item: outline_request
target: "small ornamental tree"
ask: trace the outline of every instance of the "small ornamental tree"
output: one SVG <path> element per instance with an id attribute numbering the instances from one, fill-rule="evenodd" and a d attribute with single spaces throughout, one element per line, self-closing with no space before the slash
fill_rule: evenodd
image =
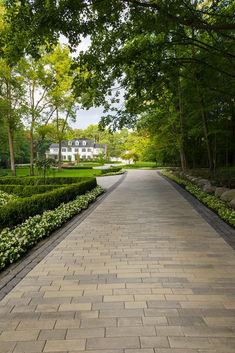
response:
<path id="1" fill-rule="evenodd" d="M 49 171 L 52 166 L 55 166 L 56 163 L 54 159 L 52 158 L 47 158 L 44 156 L 35 161 L 35 165 L 38 170 L 39 174 L 43 175 L 44 183 L 45 185 L 46 183 L 46 175 L 48 171 Z"/>

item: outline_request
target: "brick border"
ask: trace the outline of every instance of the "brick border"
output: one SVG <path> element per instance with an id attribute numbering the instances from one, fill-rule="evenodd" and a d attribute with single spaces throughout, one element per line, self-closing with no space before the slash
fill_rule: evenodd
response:
<path id="1" fill-rule="evenodd" d="M 176 182 L 174 180 L 170 179 L 163 175 L 158 171 L 157 174 L 159 175 L 171 184 L 190 204 L 198 213 L 201 217 L 202 216 L 209 224 L 227 243 L 229 245 L 234 249 L 235 249 L 235 229 L 233 228 L 219 217 L 217 214 L 206 206 L 194 196 L 191 194 Z"/>
<path id="2" fill-rule="evenodd" d="M 126 177 L 127 173 L 126 171 L 119 179 L 118 181 L 108 188 L 106 192 L 97 197 L 94 203 L 90 204 L 88 208 L 84 210 L 63 225 L 57 230 L 51 233 L 49 237 L 42 240 L 38 243 L 17 261 L 9 266 L 4 270 L 1 271 L 0 276 L 0 300 L 2 300 L 34 267 L 43 259 L 63 240 L 84 220 L 102 203 L 104 199 L 120 185 Z"/>

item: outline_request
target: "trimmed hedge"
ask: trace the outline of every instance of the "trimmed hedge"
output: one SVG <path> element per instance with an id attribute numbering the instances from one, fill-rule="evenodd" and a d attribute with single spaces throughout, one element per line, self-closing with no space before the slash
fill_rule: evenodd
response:
<path id="1" fill-rule="evenodd" d="M 62 169 L 76 170 L 85 169 L 94 169 L 91 167 L 82 166 L 78 167 L 80 166 L 75 167 L 71 166 L 72 167 L 68 167 L 64 166 L 66 167 L 62 167 Z"/>
<path id="2" fill-rule="evenodd" d="M 44 179 L 40 177 L 3 177 L 5 178 L 0 178 L 0 185 L 44 185 Z M 46 180 L 46 185 L 58 185 L 69 184 L 78 183 L 87 179 L 86 177 L 47 177 Z"/>
<path id="3" fill-rule="evenodd" d="M 76 196 L 83 194 L 88 191 L 89 191 L 97 186 L 96 178 L 86 178 L 86 180 L 79 183 L 61 187 L 49 192 L 42 194 L 37 194 L 30 197 L 26 197 L 9 203 L 0 207 L 0 229 L 7 227 L 12 227 L 22 222 L 28 218 L 35 215 L 41 214 L 47 210 L 51 210 L 57 207 L 62 203 L 66 203 L 76 198 Z M 70 179 L 76 179 L 75 177 Z"/>
<path id="4" fill-rule="evenodd" d="M 0 185 L 0 190 L 5 192 L 8 193 L 16 195 L 23 198 L 26 197 L 28 197 L 36 194 L 40 194 L 51 191 L 57 188 L 59 188 L 62 186 L 60 185 Z"/>
<path id="5" fill-rule="evenodd" d="M 122 170 L 122 167 L 109 167 L 111 168 L 103 169 L 102 168 L 101 173 L 102 175 L 110 173 L 114 173 L 118 172 Z"/>

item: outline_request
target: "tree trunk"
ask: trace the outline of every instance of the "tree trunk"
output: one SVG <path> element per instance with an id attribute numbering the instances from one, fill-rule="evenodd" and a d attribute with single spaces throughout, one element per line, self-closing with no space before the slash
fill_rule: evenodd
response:
<path id="1" fill-rule="evenodd" d="M 62 170 L 62 142 L 63 141 L 59 140 L 59 145 L 58 160 L 58 172 L 61 172 Z"/>
<path id="2" fill-rule="evenodd" d="M 210 170 L 212 171 L 214 170 L 214 166 L 212 154 L 211 142 L 210 140 L 208 127 L 207 116 L 205 110 L 203 98 L 200 92 L 199 91 L 198 84 L 197 87 L 199 98 L 200 106 L 201 110 L 201 114 L 203 123 L 204 134 L 206 142 L 208 159 L 209 165 Z"/>
<path id="3" fill-rule="evenodd" d="M 30 175 L 33 176 L 34 176 L 34 141 L 33 130 L 31 130 L 30 133 Z"/>
<path id="4" fill-rule="evenodd" d="M 14 154 L 14 150 L 13 135 L 11 129 L 10 125 L 9 127 L 8 125 L 8 132 L 9 144 L 10 158 L 11 164 L 11 168 L 12 176 L 16 176 L 15 161 Z"/>
<path id="5" fill-rule="evenodd" d="M 186 162 L 184 150 L 183 148 L 180 148 L 180 153 L 181 167 L 184 172 L 186 168 Z"/>
<path id="6" fill-rule="evenodd" d="M 11 108 L 11 86 L 9 82 L 7 80 L 6 85 L 7 100 L 9 105 L 9 107 L 7 113 L 7 120 L 8 132 L 9 146 L 10 156 L 11 168 L 12 176 L 16 176 L 15 162 L 14 153 L 14 148 L 13 131 L 12 127 L 13 121 L 12 123 Z"/>
<path id="7" fill-rule="evenodd" d="M 180 76 L 178 79 L 178 88 L 179 106 L 180 126 L 181 134 L 181 138 L 180 145 L 181 143 L 180 150 L 181 166 L 183 171 L 185 171 L 186 167 L 186 158 L 184 150 L 184 120 L 183 111 L 182 94 L 180 79 Z"/>

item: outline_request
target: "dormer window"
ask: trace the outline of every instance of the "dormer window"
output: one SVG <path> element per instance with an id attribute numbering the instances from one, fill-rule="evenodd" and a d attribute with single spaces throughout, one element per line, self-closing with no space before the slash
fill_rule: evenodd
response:
<path id="1" fill-rule="evenodd" d="M 83 146 L 86 146 L 86 141 L 83 141 Z"/>
<path id="2" fill-rule="evenodd" d="M 72 145 L 72 141 L 69 141 L 68 144 L 69 145 L 71 146 Z"/>
<path id="3" fill-rule="evenodd" d="M 79 145 L 79 141 L 75 141 L 75 145 L 78 146 Z"/>

